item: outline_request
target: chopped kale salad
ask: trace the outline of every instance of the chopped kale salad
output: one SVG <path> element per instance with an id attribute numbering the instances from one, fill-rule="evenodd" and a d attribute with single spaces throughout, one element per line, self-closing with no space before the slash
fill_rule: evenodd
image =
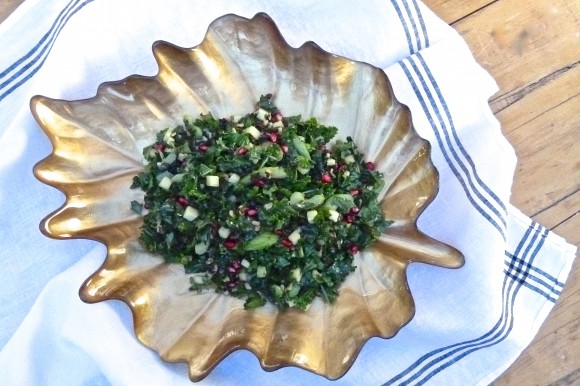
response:
<path id="1" fill-rule="evenodd" d="M 140 240 L 148 251 L 162 256 L 167 262 L 182 264 L 190 278 L 192 291 L 212 290 L 244 299 L 247 310 L 258 307 L 269 301 L 281 309 L 291 307 L 306 310 L 317 296 L 332 303 L 338 295 L 338 287 L 355 268 L 353 264 L 354 255 L 374 242 L 390 222 L 384 219 L 377 196 L 384 183 L 382 174 L 375 170 L 375 164 L 366 161 L 350 137 L 330 143 L 338 132 L 335 127 L 322 125 L 314 117 L 304 120 L 299 116 L 285 117 L 274 104 L 271 95 L 261 96 L 255 111 L 245 115 L 218 119 L 208 113 L 196 118 L 185 116 L 182 124 L 164 129 L 157 134 L 156 142 L 144 148 L 145 170 L 134 178 L 132 187 L 145 191 L 144 202 L 131 201 L 131 208 L 143 217 Z"/>

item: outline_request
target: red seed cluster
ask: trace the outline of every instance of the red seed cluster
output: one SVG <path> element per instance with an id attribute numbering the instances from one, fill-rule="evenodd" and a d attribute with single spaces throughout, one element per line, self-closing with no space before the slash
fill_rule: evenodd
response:
<path id="1" fill-rule="evenodd" d="M 184 207 L 188 206 L 189 204 L 188 200 L 186 198 L 182 197 L 177 197 L 176 200 L 177 203 Z"/>
<path id="2" fill-rule="evenodd" d="M 272 115 L 272 120 L 276 122 L 277 121 L 281 121 L 283 119 L 283 115 L 279 112 L 277 112 Z"/>
<path id="3" fill-rule="evenodd" d="M 241 271 L 242 267 L 240 262 L 238 260 L 234 260 L 229 264 L 227 268 L 228 272 L 232 273 L 236 273 L 240 271 Z"/>
<path id="4" fill-rule="evenodd" d="M 248 217 L 255 217 L 258 213 L 258 211 L 254 208 L 247 208 L 245 212 L 245 215 Z"/>
<path id="5" fill-rule="evenodd" d="M 322 174 L 321 181 L 323 183 L 330 183 L 332 181 L 332 177 L 328 174 L 324 174 L 323 176 Z"/>
<path id="6" fill-rule="evenodd" d="M 254 181 L 254 186 L 261 187 L 262 187 L 266 184 L 265 183 L 264 179 L 258 179 Z"/>

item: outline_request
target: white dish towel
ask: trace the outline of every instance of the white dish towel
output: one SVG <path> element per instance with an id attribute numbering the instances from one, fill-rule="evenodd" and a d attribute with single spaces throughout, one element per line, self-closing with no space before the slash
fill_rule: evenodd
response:
<path id="1" fill-rule="evenodd" d="M 413 263 L 407 273 L 417 309 L 415 317 L 393 340 L 371 339 L 364 347 L 349 373 L 335 382 L 296 368 L 285 368 L 268 374 L 251 354 L 242 350 L 227 357 L 200 385 L 486 385 L 502 373 L 528 345 L 559 296 L 576 254 L 574 247 L 520 213 L 509 201 L 516 159 L 486 101 L 498 88 L 488 74 L 477 64 L 461 37 L 416 0 L 371 0 L 355 2 L 347 0 L 246 0 L 242 1 L 210 0 L 28 0 L 0 26 L 0 267 L 0 385 L 190 385 L 185 364 L 166 364 L 134 338 L 130 313 L 123 304 L 113 301 L 90 306 L 81 302 L 76 292 L 85 278 L 98 268 L 105 256 L 104 247 L 88 240 L 56 241 L 42 236 L 38 230 L 40 219 L 63 204 L 60 192 L 35 180 L 30 169 L 50 152 L 50 144 L 30 115 L 28 100 L 35 94 L 67 99 L 80 99 L 93 96 L 99 84 L 135 74 L 154 75 L 157 69 L 150 49 L 153 42 L 162 39 L 187 48 L 199 44 L 211 20 L 230 12 L 250 18 L 258 12 L 268 12 L 293 47 L 312 39 L 325 50 L 384 68 L 392 81 L 397 97 L 411 108 L 417 132 L 432 143 L 432 158 L 440 173 L 440 193 L 418 222 L 425 233 L 462 250 L 467 264 L 457 271 Z"/>

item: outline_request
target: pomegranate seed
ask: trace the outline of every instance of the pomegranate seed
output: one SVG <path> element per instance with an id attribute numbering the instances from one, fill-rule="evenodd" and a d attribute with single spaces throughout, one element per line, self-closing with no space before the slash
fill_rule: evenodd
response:
<path id="1" fill-rule="evenodd" d="M 341 172 L 345 171 L 346 169 L 346 165 L 342 164 L 339 164 L 338 167 L 338 171 Z"/>
<path id="2" fill-rule="evenodd" d="M 288 146 L 284 144 L 280 146 L 283 152 L 283 153 L 287 153 L 288 151 Z"/>
<path id="3" fill-rule="evenodd" d="M 351 253 L 353 255 L 357 253 L 359 251 L 359 247 L 356 245 L 351 245 L 350 247 L 349 245 L 348 252 Z"/>
<path id="4" fill-rule="evenodd" d="M 153 146 L 154 150 L 156 150 L 160 152 L 163 152 L 165 149 L 165 145 L 163 144 L 156 144 Z"/>
<path id="5" fill-rule="evenodd" d="M 237 154 L 240 155 L 245 155 L 248 151 L 248 149 L 244 147 L 240 147 L 237 151 Z"/>
<path id="6" fill-rule="evenodd" d="M 350 192 L 351 195 L 354 196 L 358 196 L 360 193 L 361 192 L 357 189 L 351 189 Z"/>
<path id="7" fill-rule="evenodd" d="M 346 214 L 343 219 L 344 219 L 344 222 L 349 223 L 353 223 L 355 219 L 353 215 L 351 214 Z"/>
<path id="8" fill-rule="evenodd" d="M 235 281 L 231 281 L 229 282 L 228 282 L 226 286 L 227 286 L 227 288 L 231 290 L 231 289 L 235 288 L 238 284 L 239 283 Z"/>
<path id="9" fill-rule="evenodd" d="M 358 214 L 360 212 L 360 208 L 356 207 L 354 207 L 350 209 L 350 212 L 353 214 Z"/>
<path id="10" fill-rule="evenodd" d="M 265 181 L 263 179 L 259 179 L 254 182 L 255 187 L 256 186 L 259 187 L 263 187 L 265 185 Z"/>
<path id="11" fill-rule="evenodd" d="M 246 216 L 251 217 L 253 217 L 257 215 L 257 210 L 253 208 L 248 208 L 245 212 Z"/>
<path id="12" fill-rule="evenodd" d="M 209 148 L 210 147 L 206 144 L 200 144 L 198 148 L 198 150 L 202 152 L 206 152 Z"/>
<path id="13" fill-rule="evenodd" d="M 293 243 L 288 239 L 283 239 L 281 242 L 282 245 L 288 248 L 292 247 L 293 245 Z"/>
<path id="14" fill-rule="evenodd" d="M 270 141 L 273 142 L 277 142 L 278 138 L 278 136 L 274 133 L 268 133 L 267 135 Z"/>
<path id="15" fill-rule="evenodd" d="M 369 162 L 366 163 L 366 168 L 371 171 L 375 170 L 375 165 L 374 163 L 369 161 Z"/>
<path id="16" fill-rule="evenodd" d="M 236 260 L 230 263 L 227 268 L 228 272 L 232 273 L 236 273 L 240 271 L 242 266 L 240 262 Z"/>
<path id="17" fill-rule="evenodd" d="M 188 206 L 189 203 L 188 200 L 183 197 L 178 197 L 176 200 L 178 204 L 179 204 L 184 207 Z"/>
<path id="18" fill-rule="evenodd" d="M 321 182 L 324 183 L 330 183 L 332 180 L 331 176 L 328 174 L 324 174 L 321 178 Z"/>
<path id="19" fill-rule="evenodd" d="M 274 121 L 281 121 L 283 118 L 282 114 L 279 112 L 277 112 L 272 115 L 273 122 Z"/>
<path id="20" fill-rule="evenodd" d="M 227 239 L 224 244 L 226 247 L 230 249 L 235 247 L 236 243 L 235 241 L 231 239 Z"/>

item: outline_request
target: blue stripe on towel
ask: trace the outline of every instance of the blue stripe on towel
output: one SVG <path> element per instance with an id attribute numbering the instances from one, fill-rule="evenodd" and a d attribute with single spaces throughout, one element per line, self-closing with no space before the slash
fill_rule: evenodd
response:
<path id="1" fill-rule="evenodd" d="M 403 1 L 403 6 L 410 21 L 411 22 L 411 26 L 413 30 L 417 47 L 417 51 L 419 51 L 423 48 L 422 45 L 421 40 L 419 37 L 419 32 L 413 16 L 410 9 L 409 5 L 407 1 Z"/>
<path id="2" fill-rule="evenodd" d="M 477 338 L 437 349 L 425 354 L 405 370 L 385 383 L 385 385 L 394 385 L 423 384 L 437 374 L 466 356 L 481 349 L 495 345 L 507 338 L 513 327 L 514 319 L 513 310 L 516 297 L 521 287 L 529 288 L 552 301 L 559 296 L 562 286 L 558 280 L 533 266 L 533 262 L 543 245 L 549 231 L 533 221 L 519 242 L 513 254 L 506 250 L 506 255 L 511 258 L 504 279 L 502 290 L 502 311 L 498 321 L 488 332 Z M 473 161 L 459 139 L 450 112 L 437 83 L 421 54 L 414 51 L 410 42 L 410 57 L 399 62 L 420 102 L 424 112 L 433 130 L 446 162 L 457 177 L 465 192 L 468 199 L 483 217 L 487 219 L 502 235 L 506 240 L 507 208 L 501 200 L 481 179 L 478 175 Z M 464 179 L 443 146 L 442 138 L 424 97 L 424 92 L 440 124 L 454 159 L 467 177 L 471 191 L 467 186 Z M 412 0 L 423 31 L 425 47 L 430 46 L 422 16 L 415 0 Z M 407 36 L 411 36 L 410 28 L 401 13 L 397 12 Z M 417 41 L 417 47 L 421 45 L 415 21 L 410 23 Z M 449 126 L 442 118 L 435 100 L 436 97 L 442 107 Z M 429 88 L 428 83 L 422 75 L 420 68 L 425 72 L 431 86 L 435 91 L 435 98 Z M 481 200 L 485 207 L 481 208 L 473 199 L 472 192 Z M 423 91 L 419 87 L 413 76 L 412 71 L 419 78 Z M 413 19 L 405 0 L 401 0 L 405 5 L 408 16 Z M 392 0 L 393 5 L 400 10 L 396 0 Z M 536 277 L 533 273 L 541 274 L 541 278 Z M 455 152 L 454 147 L 459 148 L 459 153 Z M 540 284 L 544 289 L 535 284 Z"/>
<path id="3" fill-rule="evenodd" d="M 428 36 L 425 23 L 416 0 L 412 0 L 415 11 L 421 27 L 423 37 L 425 44 L 425 48 L 429 47 L 429 45 L 430 45 Z"/>
<path id="4" fill-rule="evenodd" d="M 506 251 L 506 255 L 509 259 L 503 260 L 507 268 L 504 271 L 505 274 L 510 276 L 515 280 L 519 281 L 525 286 L 543 296 L 548 300 L 554 303 L 561 294 L 564 284 L 542 270 L 529 264 L 518 257 L 511 254 Z M 525 267 L 525 271 L 520 268 L 513 269 L 514 261 L 521 262 L 518 267 Z"/>
<path id="5" fill-rule="evenodd" d="M 41 48 L 45 41 L 51 37 L 54 30 L 59 27 L 62 22 L 62 19 L 67 16 L 67 14 L 71 7 L 75 5 L 79 0 L 74 0 L 69 2 L 65 7 L 59 14 L 54 22 L 48 32 L 46 32 L 37 44 L 26 54 L 11 65 L 5 70 L 0 73 L 0 81 L 4 78 L 13 70 L 24 61 L 34 54 L 37 50 Z M 3 82 L 0 87 L 4 86 Z"/>
<path id="6" fill-rule="evenodd" d="M 513 310 L 517 294 L 522 286 L 521 282 L 513 280 L 509 275 L 505 275 L 502 289 L 502 313 L 497 323 L 486 333 L 475 339 L 455 344 L 434 350 L 424 355 L 405 370 L 385 383 L 384 385 L 408 385 L 412 384 L 419 385 L 423 384 L 438 373 L 470 354 L 481 349 L 493 346 L 506 339 L 513 327 L 514 319 Z M 513 263 L 514 267 L 520 267 L 527 275 L 535 258 L 543 246 L 548 230 L 533 222 L 528 228 L 519 242 L 514 255 L 521 257 Z M 427 363 L 423 364 L 432 357 L 436 357 Z M 450 359 L 443 363 L 446 359 Z"/>
<path id="7" fill-rule="evenodd" d="M 540 269 L 536 267 L 531 266 L 530 267 L 528 263 L 524 262 L 524 264 L 528 265 L 530 268 L 530 270 L 539 274 L 552 283 L 554 283 L 550 285 L 554 287 L 554 288 L 558 287 L 558 290 L 560 293 L 564 286 L 564 283 L 560 281 L 555 277 Z M 518 257 L 513 255 L 506 251 L 505 255 L 511 260 L 513 259 L 520 260 Z"/>
<path id="8" fill-rule="evenodd" d="M 409 58 L 400 62 L 401 67 L 405 73 L 419 101 L 434 133 L 438 144 L 445 159 L 450 168 L 458 180 L 464 191 L 468 200 L 473 206 L 491 225 L 497 229 L 505 240 L 505 226 L 500 225 L 475 199 L 474 195 L 485 203 L 485 201 L 481 193 L 474 186 L 468 173 L 467 178 L 460 172 L 459 167 L 465 172 L 465 167 L 462 163 L 450 142 L 445 123 L 443 120 L 431 93 L 429 90 L 425 80 L 414 62 Z M 438 119 L 437 125 L 423 96 L 423 92 L 426 92 L 426 96 Z M 421 91 L 411 72 L 412 70 L 418 76 L 424 91 Z M 451 154 L 446 150 L 445 143 L 449 144 Z M 438 128 L 439 123 L 443 136 Z M 492 213 L 497 216 L 497 211 Z M 446 139 L 444 142 L 443 135 Z"/>
<path id="9" fill-rule="evenodd" d="M 95 0 L 86 0 L 79 4 L 79 0 L 73 2 L 68 4 L 58 16 L 53 23 L 52 27 L 30 51 L 2 72 L 1 76 L 5 77 L 14 70 L 14 74 L 0 84 L 0 102 L 29 79 L 41 68 L 49 53 L 57 37 L 70 18 L 86 5 Z"/>
<path id="10" fill-rule="evenodd" d="M 506 219 L 507 215 L 507 209 L 505 205 L 497 195 L 482 181 L 477 172 L 474 162 L 464 147 L 458 135 L 448 107 L 437 83 L 424 59 L 420 52 L 416 56 L 420 62 L 428 77 L 441 103 L 444 112 L 450 127 L 450 131 L 457 147 L 469 166 L 470 170 L 465 173 L 472 173 L 477 183 L 491 198 L 494 204 L 496 204 L 502 210 L 502 215 L 494 208 L 490 206 L 490 209 L 494 211 L 501 219 L 504 226 L 505 227 L 507 223 Z M 492 205 L 489 201 L 485 201 L 490 205 Z"/>
<path id="11" fill-rule="evenodd" d="M 410 33 L 406 25 L 401 9 L 398 4 L 396 0 L 391 0 L 391 4 L 392 4 L 398 16 L 402 23 L 406 37 L 410 53 L 414 53 L 415 51 L 412 41 Z"/>
<path id="12" fill-rule="evenodd" d="M 417 86 L 413 87 L 436 136 L 440 147 L 448 164 L 462 186 L 469 201 L 474 205 L 475 209 L 495 227 L 505 240 L 505 235 L 507 223 L 507 210 L 505 205 L 501 200 L 482 180 L 476 170 L 474 162 L 461 142 L 457 133 L 447 104 L 438 85 L 421 53 L 417 53 L 406 59 L 413 69 L 421 84 L 423 92 Z M 413 28 L 417 46 L 421 47 L 417 25 L 414 21 L 414 17 L 407 2 L 403 1 L 403 8 L 407 11 L 407 15 L 412 22 L 410 28 L 400 11 L 401 7 L 396 0 L 392 0 L 407 37 L 411 36 L 410 29 Z M 423 103 L 423 93 L 430 103 L 444 136 L 442 138 L 427 105 Z M 414 6 L 420 26 L 425 24 L 419 8 L 415 1 Z M 415 83 L 408 67 L 404 67 L 404 60 L 401 65 L 411 83 Z M 429 40 L 425 29 L 423 29 L 423 36 L 427 46 Z M 414 51 L 412 42 L 409 46 L 411 55 Z M 475 201 L 474 196 L 480 200 L 483 207 Z M 449 148 L 450 154 L 445 151 L 445 143 Z M 428 82 L 424 76 L 419 67 L 425 72 Z M 442 108 L 443 112 L 440 111 L 439 104 Z"/>
<path id="13" fill-rule="evenodd" d="M 506 314 L 502 321 L 503 324 L 500 331 L 496 332 L 492 338 L 485 340 L 479 339 L 478 344 L 471 344 L 458 349 L 454 350 L 453 354 L 460 351 L 464 351 L 447 362 L 442 364 L 434 369 L 416 384 L 422 385 L 439 372 L 450 366 L 470 354 L 481 349 L 493 346 L 501 342 L 507 338 L 513 328 L 514 320 L 513 311 L 516 297 L 523 284 L 506 276 L 503 281 L 508 283 L 508 299 L 504 304 L 504 308 L 509 307 L 509 321 Z M 529 264 L 531 264 L 541 249 L 548 233 L 547 229 L 543 228 L 537 224 L 532 224 L 530 227 L 534 226 L 538 228 L 534 230 L 534 235 L 525 253 L 522 257 L 525 260 L 528 255 L 529 249 L 535 244 L 533 251 L 529 259 Z M 537 238 L 538 234 L 541 237 Z M 513 291 L 509 291 L 513 288 Z"/>

